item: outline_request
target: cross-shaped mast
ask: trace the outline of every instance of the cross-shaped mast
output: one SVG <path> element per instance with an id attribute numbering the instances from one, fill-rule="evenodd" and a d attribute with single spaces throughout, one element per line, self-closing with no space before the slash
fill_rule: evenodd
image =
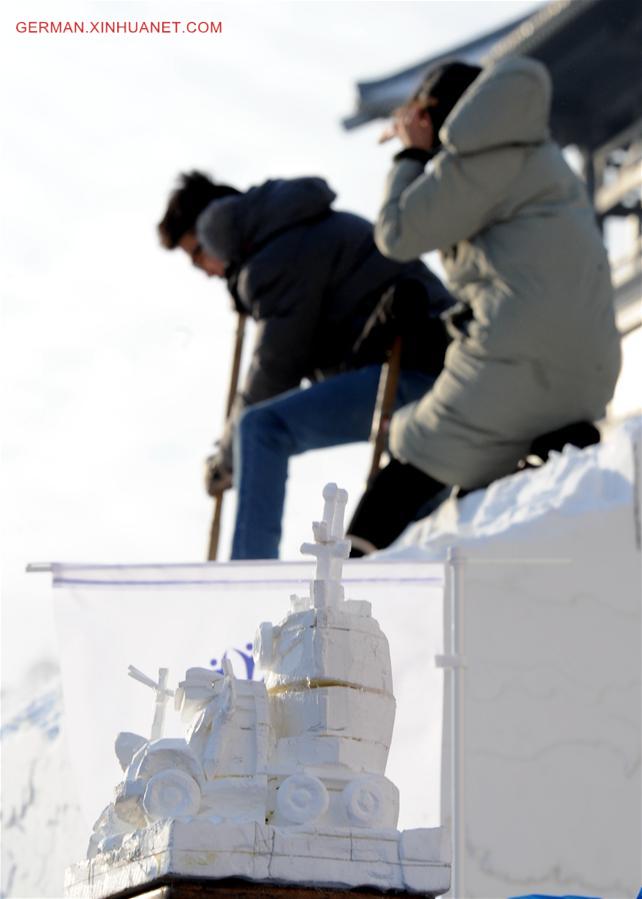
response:
<path id="1" fill-rule="evenodd" d="M 343 600 L 343 591 L 341 580 L 343 562 L 348 558 L 350 550 L 350 541 L 345 540 L 344 517 L 348 496 L 347 491 L 338 488 L 336 484 L 331 483 L 326 485 L 323 491 L 324 505 L 323 520 L 312 524 L 315 543 L 304 543 L 301 547 L 301 552 L 316 557 L 316 576 L 311 586 L 311 596 L 315 607 L 323 607 L 337 604 Z"/>
<path id="2" fill-rule="evenodd" d="M 167 684 L 169 668 L 159 668 L 158 683 L 130 664 L 128 668 L 128 675 L 134 679 L 137 680 L 155 691 L 155 706 L 150 739 L 155 740 L 162 738 L 167 703 L 172 696 L 174 696 L 174 691 L 167 689 Z"/>

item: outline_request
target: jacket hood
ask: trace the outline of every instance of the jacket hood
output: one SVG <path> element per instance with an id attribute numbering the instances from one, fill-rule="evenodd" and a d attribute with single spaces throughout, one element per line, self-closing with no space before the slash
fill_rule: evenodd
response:
<path id="1" fill-rule="evenodd" d="M 551 79 L 545 67 L 534 60 L 526 58 L 513 58 L 501 62 L 483 71 L 464 94 L 445 121 L 439 136 L 444 147 L 462 154 L 481 151 L 504 145 L 540 143 L 550 138 L 548 125 L 552 91 Z"/>
<path id="2" fill-rule="evenodd" d="M 328 212 L 336 195 L 321 177 L 303 177 L 289 180 L 270 180 L 242 194 L 223 198 L 210 204 L 199 217 L 196 224 L 196 230 L 199 241 L 206 250 L 228 264 L 238 264 L 279 232 Z"/>

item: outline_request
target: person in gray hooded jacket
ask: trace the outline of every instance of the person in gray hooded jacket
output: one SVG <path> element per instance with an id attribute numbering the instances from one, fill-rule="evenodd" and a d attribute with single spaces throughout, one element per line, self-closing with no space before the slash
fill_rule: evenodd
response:
<path id="1" fill-rule="evenodd" d="M 620 368 L 620 345 L 615 323 L 608 260 L 584 185 L 572 171 L 548 131 L 552 83 L 544 66 L 529 58 L 513 58 L 482 70 L 455 61 L 430 71 L 411 103 L 397 112 L 393 130 L 403 145 L 387 181 L 383 203 L 375 228 L 376 244 L 384 255 L 400 261 L 440 249 L 449 287 L 460 304 L 450 315 L 449 330 L 454 339 L 447 351 L 444 370 L 425 397 L 397 411 L 391 423 L 390 446 L 393 459 L 362 499 L 348 531 L 378 547 L 387 546 L 415 516 L 421 504 L 448 484 L 474 490 L 513 472 L 537 436 L 579 421 L 600 419 L 612 395 Z M 390 511 L 390 496 L 406 498 Z"/>
<path id="2" fill-rule="evenodd" d="M 234 482 L 237 492 L 237 510 L 231 558 L 277 558 L 289 457 L 307 450 L 368 439 L 384 346 L 372 331 L 356 356 L 354 350 L 367 322 L 373 320 L 386 290 L 401 286 L 420 311 L 417 327 L 412 326 L 414 350 L 403 355 L 398 404 L 408 403 L 424 394 L 441 368 L 448 338 L 440 314 L 452 305 L 452 298 L 437 277 L 417 259 L 399 262 L 385 258 L 374 245 L 372 224 L 357 215 L 332 209 L 335 193 L 318 177 L 272 180 L 244 192 L 216 183 L 198 171 L 182 177 L 159 226 L 161 241 L 168 250 L 179 246 L 205 274 L 224 277 L 237 310 L 252 316 L 256 323 L 254 349 L 245 381 L 237 396 L 216 454 L 207 461 L 207 491 L 214 496 Z M 304 378 L 313 384 L 301 390 Z"/>

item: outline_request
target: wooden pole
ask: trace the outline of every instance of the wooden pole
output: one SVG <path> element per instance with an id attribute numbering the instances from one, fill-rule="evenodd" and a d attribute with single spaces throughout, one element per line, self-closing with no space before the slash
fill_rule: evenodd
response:
<path id="1" fill-rule="evenodd" d="M 372 423 L 370 439 L 373 445 L 373 455 L 367 482 L 368 486 L 380 469 L 381 457 L 385 449 L 392 415 L 394 411 L 394 407 L 400 372 L 402 343 L 401 337 L 397 336 L 394 340 L 387 360 L 382 366 Z"/>
<path id="2" fill-rule="evenodd" d="M 237 393 L 247 316 L 239 312 L 237 321 L 232 364 L 225 416 L 225 422 L 229 416 Z M 217 558 L 224 493 L 223 491 L 214 498 L 214 511 L 210 529 L 207 560 L 214 562 Z"/>

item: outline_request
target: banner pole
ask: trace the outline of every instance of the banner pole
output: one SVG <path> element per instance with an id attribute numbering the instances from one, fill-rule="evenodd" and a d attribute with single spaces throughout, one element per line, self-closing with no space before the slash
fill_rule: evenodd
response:
<path id="1" fill-rule="evenodd" d="M 442 667 L 448 667 L 452 673 L 451 682 L 451 820 L 453 847 L 453 859 L 451 893 L 454 899 L 464 899 L 465 803 L 464 738 L 465 740 L 464 628 L 463 573 L 464 559 L 455 547 L 449 547 L 447 552 L 448 598 L 450 613 L 449 657 L 441 661 Z"/>

